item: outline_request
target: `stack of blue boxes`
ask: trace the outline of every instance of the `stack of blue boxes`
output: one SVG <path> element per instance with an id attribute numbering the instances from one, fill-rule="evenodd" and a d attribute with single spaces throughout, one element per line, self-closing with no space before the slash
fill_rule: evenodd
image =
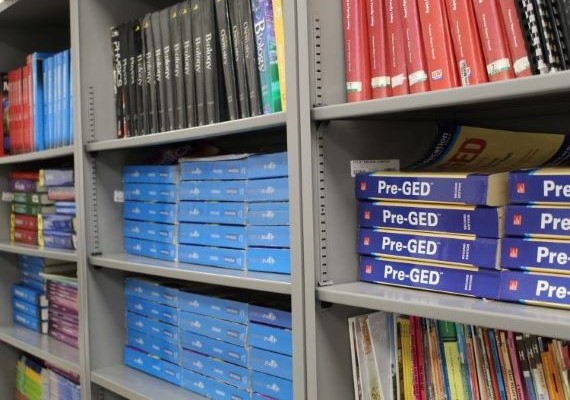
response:
<path id="1" fill-rule="evenodd" d="M 181 173 L 179 222 L 180 261 L 197 264 L 244 270 L 284 273 L 290 273 L 290 255 L 287 152 L 261 155 L 239 155 L 198 159 L 182 160 L 180 167 Z"/>
<path id="2" fill-rule="evenodd" d="M 203 285 L 182 287 L 166 282 L 149 281 L 138 278 L 126 278 L 127 308 L 127 345 L 125 349 L 125 364 L 210 398 L 250 399 L 255 398 L 292 399 L 292 341 L 290 312 L 259 306 L 237 301 L 224 289 Z"/>
<path id="3" fill-rule="evenodd" d="M 178 166 L 128 166 L 123 168 L 124 197 L 123 222 L 124 244 L 126 253 L 170 261 L 176 261 L 178 256 L 177 240 L 178 200 Z"/>

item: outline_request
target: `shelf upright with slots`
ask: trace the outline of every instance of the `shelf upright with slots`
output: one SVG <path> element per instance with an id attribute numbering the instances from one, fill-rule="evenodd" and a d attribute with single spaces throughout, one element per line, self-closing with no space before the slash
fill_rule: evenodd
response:
<path id="1" fill-rule="evenodd" d="M 139 399 L 162 397 L 169 398 L 194 398 L 192 393 L 165 382 L 155 385 L 157 379 L 124 366 L 122 357 L 125 335 L 123 282 L 125 277 L 134 274 L 173 279 L 179 282 L 215 284 L 227 287 L 259 291 L 292 298 L 294 345 L 294 398 L 305 398 L 303 268 L 302 253 L 300 182 L 300 136 L 298 112 L 296 25 L 296 2 L 283 1 L 285 23 L 288 109 L 284 112 L 167 132 L 119 139 L 116 134 L 110 31 L 111 27 L 175 3 L 156 0 L 130 0 L 118 2 L 111 0 L 73 0 L 73 8 L 77 13 L 77 35 L 80 52 L 77 90 L 81 97 L 81 119 L 78 123 L 82 133 L 83 146 L 76 148 L 77 163 L 82 175 L 80 190 L 86 200 L 80 212 L 85 221 L 85 254 L 80 256 L 85 274 L 81 283 L 87 288 L 82 297 L 88 317 L 84 322 L 88 335 L 85 357 L 92 384 L 89 394 L 93 397 L 118 395 Z M 168 149 L 182 149 L 206 140 L 230 152 L 240 153 L 262 148 L 266 151 L 288 151 L 289 175 L 292 276 L 264 273 L 253 273 L 150 259 L 124 254 L 122 232 L 122 204 L 115 201 L 114 194 L 122 189 L 122 166 L 148 162 L 149 155 Z M 144 393 L 152 387 L 154 392 Z"/>
<path id="2" fill-rule="evenodd" d="M 356 251 L 356 204 L 353 179 L 350 174 L 350 160 L 399 159 L 403 168 L 422 157 L 434 137 L 437 123 L 452 123 L 518 130 L 565 133 L 570 119 L 570 72 L 564 72 L 463 88 L 354 103 L 346 103 L 345 89 L 342 8 L 343 1 L 313 0 L 298 0 L 299 63 L 299 88 L 312 88 L 300 96 L 301 142 L 305 273 L 307 398 L 313 399 L 354 398 L 347 317 L 375 310 L 423 316 L 567 339 L 568 318 L 566 311 L 503 303 L 358 282 L 358 257 Z"/>

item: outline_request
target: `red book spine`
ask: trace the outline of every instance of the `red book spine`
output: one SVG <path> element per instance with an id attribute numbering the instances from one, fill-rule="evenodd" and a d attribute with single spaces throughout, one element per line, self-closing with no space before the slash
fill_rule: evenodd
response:
<path id="1" fill-rule="evenodd" d="M 15 111 L 17 107 L 16 98 L 16 89 L 15 84 L 17 80 L 17 70 L 13 70 L 8 73 L 8 97 L 9 107 L 8 111 L 9 131 L 9 135 L 11 146 L 11 153 L 13 154 L 17 153 L 17 143 L 15 137 L 15 130 L 16 122 Z"/>
<path id="2" fill-rule="evenodd" d="M 344 39 L 345 53 L 345 70 L 347 90 L 347 102 L 354 102 L 371 99 L 370 76 L 370 64 L 367 25 L 366 7 L 364 0 L 343 0 Z"/>
<path id="3" fill-rule="evenodd" d="M 23 138 L 22 136 L 23 144 L 23 152 L 31 152 L 33 149 L 33 144 L 31 128 L 31 113 L 32 109 L 31 104 L 31 68 L 28 64 L 22 67 L 22 80 L 23 110 L 22 108 L 23 116 Z"/>
<path id="4" fill-rule="evenodd" d="M 36 216 L 27 215 L 19 214 L 12 214 L 12 228 L 17 229 L 23 229 L 33 231 L 38 231 L 38 220 Z"/>
<path id="5" fill-rule="evenodd" d="M 431 91 L 456 87 L 460 85 L 456 67 L 452 44 L 445 7 L 443 0 L 423 0 L 418 8 L 422 30 L 422 35 L 426 56 Z"/>
<path id="6" fill-rule="evenodd" d="M 12 180 L 29 180 L 38 181 L 39 179 L 39 171 L 11 171 L 9 174 L 9 178 Z"/>
<path id="7" fill-rule="evenodd" d="M 16 243 L 20 243 L 24 244 L 37 246 L 38 242 L 38 236 L 37 231 L 26 230 L 22 229 L 14 229 L 12 232 L 12 241 Z"/>
<path id="8" fill-rule="evenodd" d="M 417 394 L 419 400 L 427 400 L 426 383 L 426 379 L 424 369 L 425 362 L 424 351 L 423 339 L 422 335 L 421 318 L 413 316 L 415 317 L 410 317 L 412 322 L 412 328 L 416 333 L 415 337 L 416 343 L 416 357 L 417 371 L 418 377 L 419 391 Z"/>
<path id="9" fill-rule="evenodd" d="M 454 47 L 454 53 L 460 79 L 462 86 L 468 86 L 476 84 L 488 82 L 488 78 L 481 44 L 475 15 L 472 3 L 468 1 L 446 0 L 448 18 Z"/>
<path id="10" fill-rule="evenodd" d="M 514 0 L 501 0 L 499 3 L 500 7 L 507 40 L 510 52 L 513 69 L 516 77 L 522 77 L 531 76 L 532 72 L 524 37 L 522 32 L 520 20 L 517 11 L 517 7 Z"/>
<path id="11" fill-rule="evenodd" d="M 474 7 L 487 68 L 487 71 L 490 81 L 496 81 L 514 78 L 514 74 L 506 37 L 502 22 L 497 0 L 473 0 Z"/>
<path id="12" fill-rule="evenodd" d="M 408 79 L 410 93 L 418 93 L 431 90 L 430 89 L 427 71 L 428 67 L 426 62 L 418 10 L 417 0 L 400 0 L 400 5 L 407 53 L 406 56 Z"/>
<path id="13" fill-rule="evenodd" d="M 15 85 L 17 107 L 15 111 L 16 117 L 16 138 L 18 153 L 24 153 L 23 130 L 23 94 L 22 90 L 23 86 L 22 72 L 23 72 L 22 68 L 18 68 L 18 80 Z"/>
<path id="14" fill-rule="evenodd" d="M 390 73 L 389 69 L 387 41 L 387 31 L 385 14 L 382 0 L 366 0 L 367 8 L 369 49 L 370 57 L 371 83 L 372 95 L 373 98 L 381 98 L 392 96 L 391 90 Z"/>
<path id="15" fill-rule="evenodd" d="M 398 0 L 385 0 L 385 6 L 387 26 L 388 48 L 388 57 L 390 64 L 390 69 L 392 93 L 393 96 L 408 94 L 409 90 L 407 78 L 406 51 L 402 19 Z"/>

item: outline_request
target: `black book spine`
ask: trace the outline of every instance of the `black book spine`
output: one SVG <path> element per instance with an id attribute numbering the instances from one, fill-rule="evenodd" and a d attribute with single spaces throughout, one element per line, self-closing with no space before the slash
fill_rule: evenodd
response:
<path id="1" fill-rule="evenodd" d="M 130 22 L 125 25 L 128 33 L 128 74 L 129 96 L 129 113 L 130 117 L 129 136 L 136 136 L 140 134 L 138 130 L 138 119 L 137 96 L 137 86 L 136 81 L 137 77 L 136 62 L 135 35 L 134 28 L 135 23 Z"/>
<path id="2" fill-rule="evenodd" d="M 174 130 L 176 125 L 174 108 L 175 98 L 176 98 L 175 85 L 172 70 L 173 65 L 172 58 L 171 40 L 170 33 L 170 11 L 168 8 L 159 11 L 160 19 L 162 47 L 163 61 L 163 79 L 165 90 L 165 120 L 166 126 L 165 130 L 169 131 Z"/>
<path id="3" fill-rule="evenodd" d="M 171 45 L 173 82 L 175 89 L 174 114 L 175 124 L 174 129 L 182 129 L 187 127 L 184 79 L 183 63 L 184 65 L 183 54 L 183 50 L 182 37 L 179 12 L 179 5 L 175 5 L 170 8 L 170 29 Z"/>
<path id="4" fill-rule="evenodd" d="M 229 119 L 233 120 L 239 118 L 239 112 L 236 86 L 236 77 L 234 65 L 234 59 L 229 20 L 228 7 L 227 0 L 215 0 L 217 22 L 219 43 L 220 43 L 221 59 L 223 69 L 226 103 Z"/>
<path id="5" fill-rule="evenodd" d="M 185 92 L 185 101 L 186 109 L 187 127 L 197 126 L 195 103 L 195 91 L 196 91 L 194 75 L 194 60 L 193 41 L 191 21 L 190 1 L 186 0 L 179 4 L 179 17 L 181 25 L 182 39 L 183 69 L 183 76 Z"/>
<path id="6" fill-rule="evenodd" d="M 239 104 L 239 109 L 241 118 L 245 118 L 250 116 L 249 98 L 247 84 L 247 78 L 245 65 L 242 35 L 242 25 L 238 6 L 236 1 L 231 0 L 228 4 L 230 25 L 231 25 L 232 41 L 232 46 L 235 65 L 235 69 L 237 80 L 237 93 Z"/>
<path id="7" fill-rule="evenodd" d="M 117 135 L 119 137 L 123 137 L 123 117 L 122 112 L 123 108 L 122 104 L 123 100 L 123 85 L 122 62 L 121 64 L 122 56 L 121 42 L 120 38 L 121 32 L 120 27 L 113 27 L 111 30 L 111 41 L 113 57 L 113 79 L 114 85 L 115 103 Z"/>
<path id="8" fill-rule="evenodd" d="M 154 43 L 155 65 L 155 79 L 157 87 L 158 99 L 158 110 L 159 132 L 167 131 L 166 110 L 167 105 L 166 100 L 166 86 L 164 80 L 164 66 L 160 17 L 160 12 L 158 11 L 151 14 L 152 28 Z"/>
<path id="9" fill-rule="evenodd" d="M 191 0 L 191 11 L 192 17 L 191 22 L 193 37 L 194 63 L 195 77 L 195 85 L 197 125 L 202 125 L 206 124 L 205 86 L 204 59 L 204 50 L 202 24 L 203 13 L 202 10 L 202 4 L 200 0 Z"/>
<path id="10" fill-rule="evenodd" d="M 220 121 L 220 111 L 218 106 L 220 97 L 219 95 L 217 57 L 217 35 L 215 21 L 215 13 L 213 0 L 202 0 L 202 22 L 204 50 L 204 65 L 205 89 L 206 113 L 206 118 L 207 124 L 215 123 Z"/>
<path id="11" fill-rule="evenodd" d="M 565 46 L 566 52 L 566 56 L 570 63 L 570 0 L 554 0 L 557 6 L 560 15 L 561 23 L 561 27 L 563 35 Z M 570 65 L 568 65 L 568 69 L 570 69 Z"/>
<path id="12" fill-rule="evenodd" d="M 536 11 L 535 10 L 538 20 L 538 25 L 541 39 L 543 42 L 543 47 L 545 51 L 545 59 L 549 69 L 549 72 L 557 72 L 560 68 L 560 63 L 558 49 L 554 42 L 554 32 L 548 14 L 548 10 L 544 0 L 532 0 Z"/>
<path id="13" fill-rule="evenodd" d="M 134 46 L 136 57 L 136 100 L 138 116 L 137 119 L 137 129 L 140 136 L 148 133 L 147 124 L 147 118 L 148 108 L 147 104 L 148 100 L 146 83 L 144 39 L 141 20 L 136 20 L 133 27 L 134 37 Z"/>
<path id="14" fill-rule="evenodd" d="M 236 0 L 239 6 L 240 19 L 242 23 L 242 36 L 248 88 L 248 92 L 250 107 L 250 116 L 257 116 L 262 114 L 261 103 L 259 78 L 257 64 L 257 58 L 253 30 L 252 13 L 250 0 Z"/>
<path id="15" fill-rule="evenodd" d="M 147 116 L 148 120 L 148 133 L 155 133 L 159 132 L 158 109 L 158 90 L 156 82 L 156 69 L 154 45 L 153 28 L 150 14 L 147 14 L 143 19 L 143 30 L 145 41 L 145 48 L 146 84 L 148 92 L 148 96 L 149 100 L 148 105 L 148 112 Z"/>
<path id="16" fill-rule="evenodd" d="M 121 54 L 121 69 L 123 81 L 122 84 L 123 92 L 122 99 L 123 97 L 122 105 L 123 127 L 123 137 L 127 137 L 131 136 L 131 129 L 130 122 L 131 124 L 130 90 L 129 67 L 129 57 L 128 53 L 129 43 L 129 38 L 128 25 L 124 24 L 120 26 L 120 30 Z"/>
<path id="17" fill-rule="evenodd" d="M 544 51 L 539 31 L 537 18 L 532 0 L 517 0 L 516 3 L 519 16 L 524 34 L 528 52 L 531 59 L 531 63 L 533 74 L 543 74 L 548 73 L 548 67 L 545 62 Z"/>
<path id="18" fill-rule="evenodd" d="M 567 45 L 564 32 L 564 28 L 562 22 L 562 15 L 561 11 L 558 7 L 558 4 L 556 0 L 546 0 L 547 2 L 549 15 L 551 20 L 554 32 L 555 38 L 555 42 L 558 52 L 560 59 L 560 68 L 563 70 L 567 70 L 570 66 L 570 58 L 568 52 Z"/>

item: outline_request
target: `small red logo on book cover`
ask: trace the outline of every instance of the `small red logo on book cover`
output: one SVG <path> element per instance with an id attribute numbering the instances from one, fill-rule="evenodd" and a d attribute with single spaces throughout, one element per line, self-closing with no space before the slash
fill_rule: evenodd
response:
<path id="1" fill-rule="evenodd" d="M 370 211 L 365 211 L 364 215 L 364 219 L 367 220 L 369 220 L 371 218 L 371 214 Z"/>
<path id="2" fill-rule="evenodd" d="M 510 291 L 517 291 L 518 289 L 518 280 L 514 280 L 514 279 L 509 281 L 509 285 L 508 286 Z"/>
<path id="3" fill-rule="evenodd" d="M 509 257 L 512 258 L 518 258 L 518 248 L 514 247 L 511 247 L 509 251 Z"/>
<path id="4" fill-rule="evenodd" d="M 363 244 L 366 246 L 370 245 L 370 238 L 368 237 L 364 237 Z"/>
<path id="5" fill-rule="evenodd" d="M 513 225 L 517 226 L 521 226 L 522 224 L 522 216 L 521 214 L 517 214 L 513 216 Z"/>
<path id="6" fill-rule="evenodd" d="M 519 194 L 524 194 L 526 191 L 525 183 L 520 182 L 522 183 L 516 183 L 516 192 Z"/>
<path id="7" fill-rule="evenodd" d="M 372 265 L 369 264 L 365 266 L 365 273 L 367 274 L 371 274 L 372 272 Z"/>
<path id="8" fill-rule="evenodd" d="M 361 182 L 360 185 L 360 190 L 362 191 L 366 191 L 367 187 L 367 183 L 365 182 Z"/>

